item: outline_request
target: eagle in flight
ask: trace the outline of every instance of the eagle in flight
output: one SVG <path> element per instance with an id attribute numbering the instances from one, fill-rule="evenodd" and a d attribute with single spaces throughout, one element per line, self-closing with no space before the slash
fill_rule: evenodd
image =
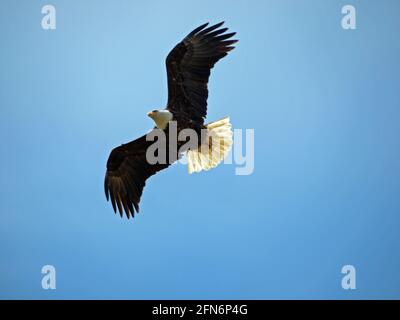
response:
<path id="1" fill-rule="evenodd" d="M 139 213 L 139 204 L 145 183 L 149 177 L 166 168 L 186 154 L 189 173 L 207 170 L 216 166 L 221 162 L 229 150 L 232 143 L 232 130 L 228 117 L 208 124 L 204 123 L 207 112 L 208 84 L 210 73 L 216 62 L 227 55 L 231 51 L 238 40 L 231 39 L 236 33 L 225 33 L 229 28 L 221 28 L 223 22 L 208 27 L 208 23 L 201 25 L 188 34 L 184 39 L 173 48 L 166 58 L 166 64 L 168 84 L 168 101 L 165 109 L 151 111 L 147 115 L 154 120 L 155 126 L 149 133 L 135 140 L 117 147 L 112 150 L 108 158 L 104 184 L 107 201 L 111 200 L 114 212 L 119 211 L 122 218 L 124 214 L 129 218 L 134 216 L 135 212 Z M 162 147 L 157 150 L 157 155 L 164 154 L 165 161 L 149 161 L 147 149 L 156 142 L 148 138 L 158 130 L 163 132 L 166 138 Z M 188 143 L 187 139 L 176 141 L 173 147 L 167 142 L 173 122 L 178 134 L 186 130 L 191 130 L 195 135 L 195 142 Z"/>

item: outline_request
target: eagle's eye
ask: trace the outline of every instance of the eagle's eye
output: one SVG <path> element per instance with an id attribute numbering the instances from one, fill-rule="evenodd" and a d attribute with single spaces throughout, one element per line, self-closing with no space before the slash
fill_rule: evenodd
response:
<path id="1" fill-rule="evenodd" d="M 151 112 L 156 113 L 158 112 L 158 110 L 154 110 Z"/>

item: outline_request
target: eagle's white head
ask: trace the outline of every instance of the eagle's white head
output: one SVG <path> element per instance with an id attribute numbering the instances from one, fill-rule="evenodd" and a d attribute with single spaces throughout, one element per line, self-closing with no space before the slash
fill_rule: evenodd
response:
<path id="1" fill-rule="evenodd" d="M 173 114 L 167 110 L 154 110 L 146 114 L 153 119 L 157 127 L 158 128 L 164 130 L 168 124 L 168 122 L 172 120 L 173 118 Z"/>

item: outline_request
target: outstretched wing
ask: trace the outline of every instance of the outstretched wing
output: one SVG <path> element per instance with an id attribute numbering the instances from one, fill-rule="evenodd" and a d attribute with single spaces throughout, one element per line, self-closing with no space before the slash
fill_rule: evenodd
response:
<path id="1" fill-rule="evenodd" d="M 225 33 L 229 28 L 220 28 L 224 22 L 206 28 L 208 23 L 197 28 L 190 33 L 178 44 L 174 48 L 168 55 L 166 61 L 168 84 L 168 102 L 167 109 L 202 124 L 207 113 L 208 83 L 210 71 L 218 60 L 226 56 L 228 52 L 234 48 L 233 44 L 238 40 L 228 40 L 236 33 Z"/>
<path id="2" fill-rule="evenodd" d="M 161 164 L 150 164 L 146 158 L 146 152 L 148 147 L 155 142 L 146 140 L 146 135 L 145 135 L 133 141 L 115 148 L 112 151 L 107 162 L 107 169 L 104 182 L 105 194 L 108 201 L 110 198 L 115 213 L 118 210 L 122 218 L 124 211 L 129 220 L 130 216 L 134 217 L 134 213 L 139 211 L 139 202 L 147 179 L 159 171 L 168 167 L 169 163 Z"/>

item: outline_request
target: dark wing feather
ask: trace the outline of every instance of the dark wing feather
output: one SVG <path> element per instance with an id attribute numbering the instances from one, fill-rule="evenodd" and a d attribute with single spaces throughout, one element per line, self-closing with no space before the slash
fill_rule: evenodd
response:
<path id="1" fill-rule="evenodd" d="M 187 118 L 197 123 L 202 125 L 207 112 L 208 82 L 211 70 L 217 61 L 226 56 L 228 52 L 234 48 L 233 44 L 238 40 L 226 40 L 232 37 L 236 33 L 224 33 L 229 29 L 225 28 L 220 28 L 224 22 L 206 28 L 208 23 L 201 26 L 195 29 L 191 32 L 178 44 L 174 48 L 167 56 L 166 62 L 168 81 L 168 102 L 167 109 L 174 113 Z"/>
<path id="2" fill-rule="evenodd" d="M 146 153 L 148 146 L 154 143 L 153 141 L 146 141 L 146 135 L 145 135 L 133 141 L 115 148 L 112 151 L 107 162 L 107 169 L 104 182 L 105 194 L 108 201 L 110 198 L 115 213 L 118 210 L 122 218 L 124 211 L 128 219 L 131 215 L 133 218 L 135 211 L 139 213 L 139 204 L 145 183 L 148 178 L 161 170 L 167 168 L 170 164 L 149 164 L 146 158 Z"/>

